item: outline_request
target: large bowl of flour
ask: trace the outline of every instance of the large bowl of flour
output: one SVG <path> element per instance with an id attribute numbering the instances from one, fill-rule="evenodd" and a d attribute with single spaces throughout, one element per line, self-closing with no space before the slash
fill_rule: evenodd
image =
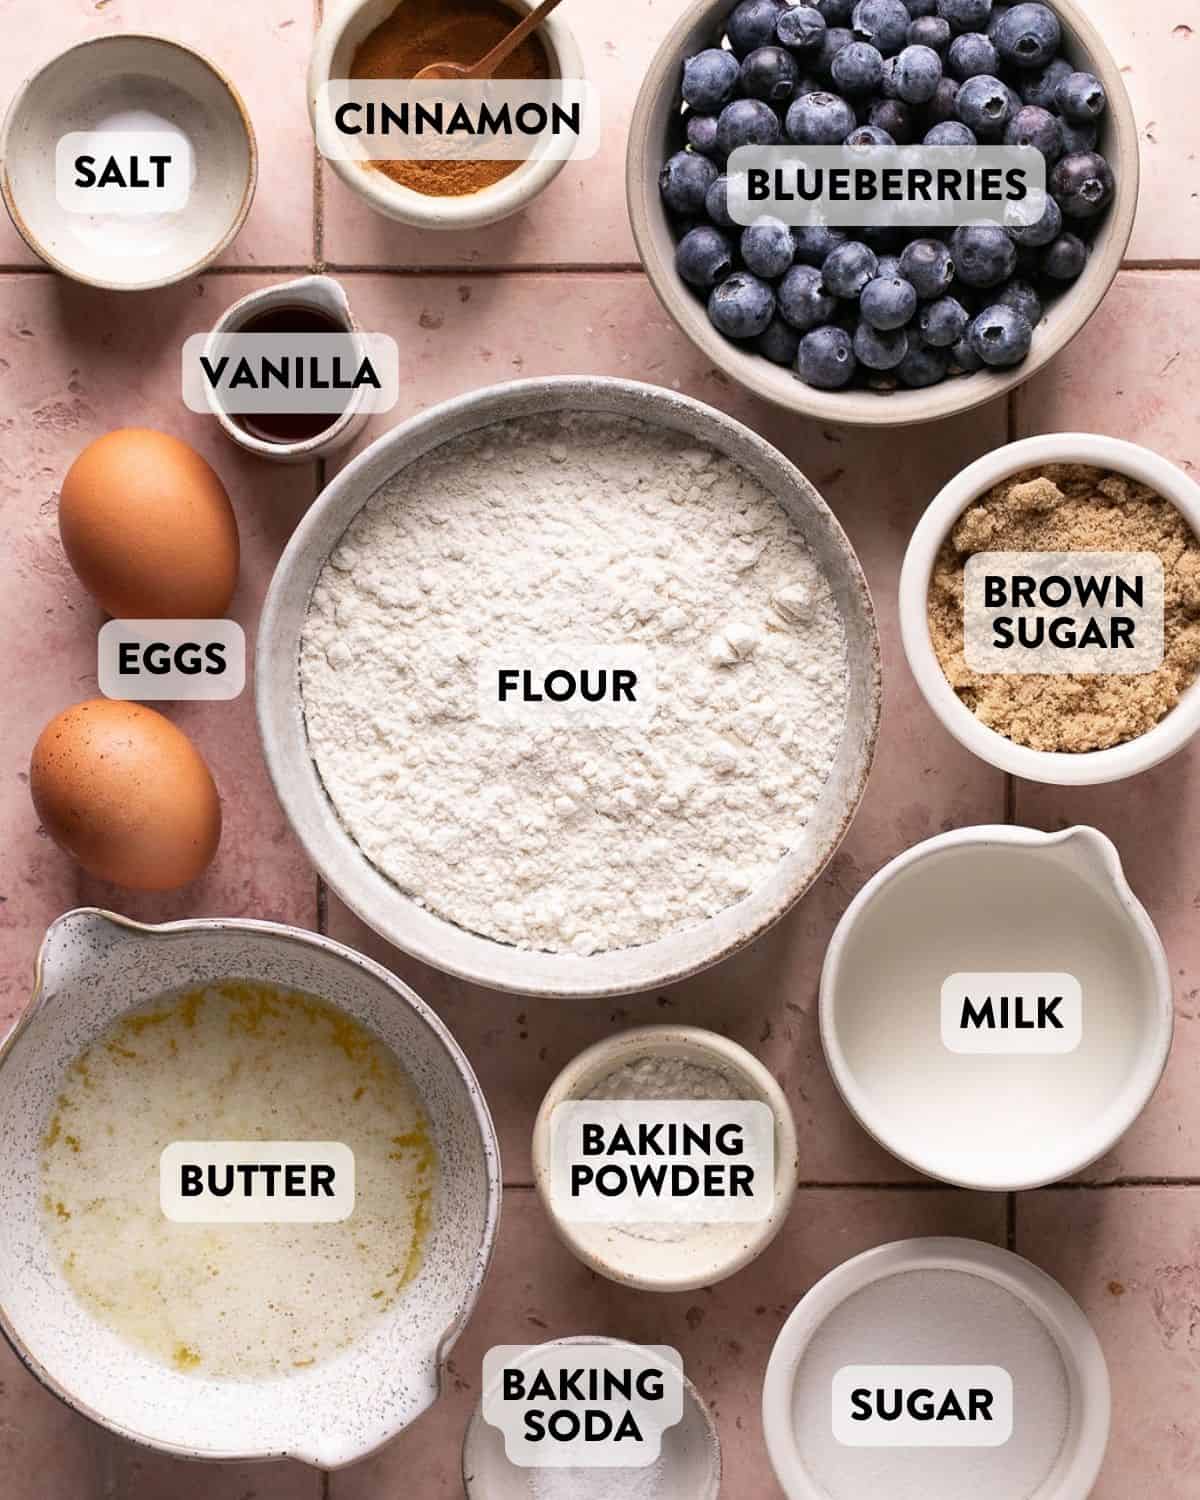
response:
<path id="1" fill-rule="evenodd" d="M 667 984 L 723 959 L 766 929 L 806 892 L 839 844 L 862 797 L 875 745 L 880 707 L 879 645 L 870 595 L 854 551 L 823 499 L 791 463 L 746 427 L 694 400 L 649 385 L 594 378 L 524 381 L 490 388 L 436 407 L 386 434 L 333 479 L 295 532 L 279 564 L 263 610 L 257 654 L 257 710 L 268 768 L 291 824 L 328 885 L 387 941 L 444 971 L 504 990 L 562 996 L 616 994 Z"/>

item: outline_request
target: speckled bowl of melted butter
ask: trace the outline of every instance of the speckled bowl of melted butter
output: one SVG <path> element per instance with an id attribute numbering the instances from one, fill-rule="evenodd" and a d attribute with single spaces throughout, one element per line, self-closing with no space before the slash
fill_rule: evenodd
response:
<path id="1" fill-rule="evenodd" d="M 266 924 L 209 921 L 152 929 L 84 910 L 59 919 L 46 938 L 35 999 L 0 1056 L 6 1216 L 0 1231 L 0 1319 L 19 1353 L 49 1388 L 99 1422 L 158 1447 L 209 1458 L 291 1455 L 327 1468 L 351 1461 L 389 1439 L 437 1397 L 444 1358 L 471 1310 L 489 1260 L 497 1216 L 499 1169 L 490 1119 L 466 1060 L 416 996 L 371 962 L 320 937 Z M 350 1216 L 334 1222 L 182 1223 L 166 1218 L 160 1205 L 160 1155 L 178 1141 L 340 1141 L 354 1154 L 355 1195 Z"/>

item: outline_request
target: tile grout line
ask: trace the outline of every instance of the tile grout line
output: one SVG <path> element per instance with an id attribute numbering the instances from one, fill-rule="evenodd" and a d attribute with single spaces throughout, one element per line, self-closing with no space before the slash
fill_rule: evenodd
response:
<path id="1" fill-rule="evenodd" d="M 1015 1251 L 1017 1242 L 1017 1195 L 1013 1192 L 1008 1192 L 1005 1199 L 1005 1243 L 1008 1251 Z M 1017 821 L 1017 801 L 1016 782 L 1012 773 L 1004 772 L 1004 797 L 1003 820 L 1006 825 L 1013 826 Z M 1006 437 L 1010 444 L 1018 440 L 1019 428 L 1017 390 L 1009 392 L 1006 403 Z"/>
<path id="2" fill-rule="evenodd" d="M 1096 1192 L 1155 1189 L 1190 1191 L 1200 1190 L 1200 1178 L 1130 1176 L 1105 1180 L 1056 1182 L 1030 1191 L 1042 1193 L 1051 1191 Z M 931 1178 L 918 1181 L 877 1181 L 803 1180 L 796 1183 L 796 1190 L 806 1192 L 877 1192 L 903 1194 L 938 1192 L 960 1193 L 966 1191 L 948 1183 Z M 984 1194 L 1005 1198 L 1007 1232 L 1015 1234 L 1019 1194 Z M 505 1192 L 536 1191 L 536 1183 L 528 1180 L 513 1180 L 502 1183 Z"/>

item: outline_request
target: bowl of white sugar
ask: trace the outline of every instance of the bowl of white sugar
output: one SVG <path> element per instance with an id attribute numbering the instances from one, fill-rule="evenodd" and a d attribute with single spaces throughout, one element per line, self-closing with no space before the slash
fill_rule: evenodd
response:
<path id="1" fill-rule="evenodd" d="M 391 973 L 325 937 L 271 924 L 210 918 L 149 928 L 100 911 L 78 910 L 58 919 L 42 944 L 35 997 L 0 1051 L 0 1135 L 5 1205 L 0 1227 L 0 1327 L 35 1377 L 70 1406 L 125 1438 L 183 1457 L 216 1459 L 294 1458 L 327 1470 L 361 1459 L 398 1434 L 439 1397 L 446 1359 L 472 1312 L 488 1268 L 499 1219 L 500 1167 L 492 1121 L 468 1063 L 436 1016 Z"/>
<path id="2" fill-rule="evenodd" d="M 629 382 L 593 378 L 526 381 L 487 389 L 437 407 L 385 435 L 336 476 L 298 527 L 279 564 L 262 613 L 257 662 L 257 707 L 266 760 L 285 813 L 318 869 L 344 901 L 391 943 L 442 970 L 504 990 L 562 996 L 624 993 L 677 980 L 731 954 L 777 920 L 808 889 L 840 842 L 863 794 L 878 729 L 881 666 L 873 608 L 860 565 L 829 507 L 788 460 L 743 425 L 680 394 Z"/>
<path id="3" fill-rule="evenodd" d="M 1026 1260 L 989 1244 L 959 1239 L 920 1239 L 885 1245 L 858 1256 L 830 1273 L 804 1296 L 780 1332 L 766 1371 L 763 1399 L 764 1430 L 772 1466 L 788 1500 L 855 1500 L 884 1495 L 895 1500 L 1088 1500 L 1107 1450 L 1112 1398 L 1104 1353 L 1081 1309 L 1061 1286 Z"/>

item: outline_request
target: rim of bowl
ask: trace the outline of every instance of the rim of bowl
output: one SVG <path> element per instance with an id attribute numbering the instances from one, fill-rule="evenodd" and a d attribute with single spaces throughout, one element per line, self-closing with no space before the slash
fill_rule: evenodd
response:
<path id="1" fill-rule="evenodd" d="M 51 939 L 61 924 L 86 916 L 138 934 L 164 938 L 184 932 L 229 931 L 286 939 L 300 946 L 318 949 L 364 972 L 402 998 L 427 1026 L 462 1077 L 478 1129 L 486 1180 L 483 1222 L 475 1275 L 454 1319 L 430 1353 L 439 1387 L 429 1406 L 439 1400 L 445 1361 L 473 1314 L 494 1260 L 503 1200 L 503 1177 L 498 1136 L 485 1095 L 470 1062 L 443 1020 L 410 986 L 375 960 L 324 934 L 284 924 L 255 919 L 203 917 L 150 925 L 99 907 L 79 907 L 58 916 L 44 934 L 35 957 L 32 994 L 9 1033 L 0 1040 L 0 1074 L 25 1032 L 48 999 L 44 986 L 45 962 Z M 321 1468 L 336 1468 L 365 1459 L 392 1441 L 406 1426 L 397 1427 L 367 1449 L 326 1465 L 318 1455 L 286 1452 L 273 1448 L 242 1452 L 199 1451 L 185 1442 L 162 1442 L 116 1422 L 86 1404 L 45 1369 L 29 1351 L 0 1298 L 0 1333 L 23 1366 L 53 1396 L 97 1425 L 147 1449 L 184 1458 L 220 1461 L 253 1461 L 289 1458 Z"/>
<path id="2" fill-rule="evenodd" d="M 821 420 L 867 427 L 910 426 L 964 413 L 1015 389 L 1051 361 L 1080 333 L 1104 299 L 1121 266 L 1132 235 L 1139 193 L 1140 173 L 1138 128 L 1122 72 L 1103 38 L 1077 0 L 1049 0 L 1065 31 L 1069 56 L 1082 58 L 1103 81 L 1109 100 L 1110 155 L 1117 176 L 1115 196 L 1080 279 L 1053 303 L 1048 314 L 1055 326 L 1039 323 L 1032 351 L 1022 364 L 1008 371 L 983 371 L 948 379 L 932 387 L 882 394 L 868 390 L 823 392 L 805 384 L 791 372 L 724 338 L 710 325 L 703 303 L 680 280 L 673 262 L 674 239 L 659 199 L 656 183 L 667 145 L 652 132 L 652 120 L 664 92 L 674 98 L 690 36 L 706 21 L 715 22 L 733 8 L 729 0 L 692 0 L 655 53 L 639 91 L 629 132 L 626 162 L 626 193 L 631 226 L 641 262 L 660 303 L 682 333 L 734 381 L 777 406 Z"/>
<path id="3" fill-rule="evenodd" d="M 232 80 L 206 55 L 176 39 L 150 32 L 126 31 L 93 37 L 63 49 L 26 76 L 14 94 L 0 126 L 0 188 L 10 219 L 27 246 L 47 265 L 72 281 L 107 291 L 136 292 L 155 290 L 180 283 L 208 268 L 234 241 L 243 227 L 256 193 L 259 163 L 257 139 L 248 109 Z M 226 91 L 240 120 L 248 147 L 248 169 L 239 206 L 228 228 L 219 241 L 201 257 L 176 273 L 140 282 L 112 282 L 70 267 L 48 251 L 27 226 L 16 202 L 8 167 L 10 135 L 20 120 L 22 108 L 41 78 L 70 54 L 90 48 L 125 42 L 136 42 L 165 47 L 190 56 L 208 70 Z"/>
<path id="4" fill-rule="evenodd" d="M 294 442 L 270 442 L 239 426 L 218 399 L 211 385 L 205 385 L 205 394 L 209 410 L 226 436 L 238 447 L 270 461 L 281 463 L 299 463 L 311 457 L 323 457 L 350 442 L 365 421 L 365 392 L 361 387 L 352 393 L 346 405 L 331 424 L 310 438 Z M 309 272 L 247 293 L 228 306 L 208 331 L 210 336 L 226 333 L 237 333 L 258 309 L 267 311 L 287 294 L 315 282 L 333 282 L 346 304 L 346 318 L 343 331 L 355 336 L 361 333 L 342 282 L 327 272 Z"/>
<path id="5" fill-rule="evenodd" d="M 1044 751 L 1021 745 L 981 722 L 957 695 L 940 665 L 930 638 L 927 601 L 931 577 L 939 550 L 963 512 L 990 488 L 1022 470 L 1050 463 L 1078 463 L 1122 473 L 1148 486 L 1177 509 L 1200 540 L 1200 486 L 1176 465 L 1149 449 L 1122 439 L 1078 431 L 1034 436 L 995 449 L 962 470 L 932 500 L 914 530 L 903 560 L 899 586 L 900 633 L 908 664 L 924 698 L 946 730 L 971 753 L 1000 770 L 1035 783 L 1075 787 L 1111 783 L 1147 771 L 1180 751 L 1200 729 L 1200 675 L 1187 687 L 1174 707 L 1146 733 L 1107 749 L 1075 753 Z"/>
<path id="6" fill-rule="evenodd" d="M 709 1458 L 709 1477 L 705 1489 L 688 1500 L 717 1500 L 723 1473 L 723 1457 L 719 1431 L 710 1407 L 684 1369 L 680 1369 L 680 1376 L 685 1398 L 699 1415 L 704 1430 Z M 472 1412 L 463 1440 L 461 1467 L 464 1490 L 468 1500 L 490 1500 L 482 1474 L 482 1468 L 473 1458 L 488 1425 L 483 1415 L 481 1395 Z M 605 1335 L 568 1335 L 544 1341 L 535 1348 L 600 1345 L 642 1347 L 627 1340 Z"/>
<path id="7" fill-rule="evenodd" d="M 825 954 L 819 984 L 819 1031 L 827 1066 L 843 1101 L 860 1126 L 897 1160 L 930 1178 L 964 1189 L 989 1192 L 1029 1191 L 1070 1177 L 1102 1157 L 1132 1126 L 1156 1091 L 1169 1059 L 1174 1031 L 1174 1000 L 1169 964 L 1162 940 L 1148 913 L 1128 883 L 1117 848 L 1106 835 L 1087 825 L 1077 825 L 1051 834 L 1015 825 L 980 825 L 950 831 L 918 843 L 890 860 L 862 886 L 837 924 Z M 1110 1109 L 1078 1134 L 1079 1148 L 1051 1170 L 1018 1177 L 1001 1171 L 965 1177 L 947 1173 L 924 1153 L 904 1146 L 890 1120 L 880 1117 L 868 1092 L 859 1083 L 841 1045 L 837 1014 L 842 961 L 855 926 L 875 899 L 902 874 L 927 857 L 966 847 L 1046 850 L 1084 840 L 1103 863 L 1113 893 L 1125 913 L 1149 963 L 1153 982 L 1153 1034 L 1141 1049 L 1122 1092 L 1131 1094 L 1125 1108 L 1117 1115 Z"/>
<path id="8" fill-rule="evenodd" d="M 601 1040 L 584 1050 L 562 1069 L 544 1095 L 533 1126 L 532 1153 L 535 1186 L 544 1209 L 561 1240 L 583 1264 L 610 1280 L 647 1292 L 672 1292 L 691 1290 L 720 1282 L 742 1270 L 761 1255 L 780 1232 L 792 1205 L 797 1187 L 799 1144 L 793 1111 L 779 1083 L 761 1061 L 746 1048 L 721 1034 L 702 1027 L 662 1025 L 635 1028 Z M 740 1075 L 742 1083 L 771 1108 L 775 1123 L 776 1151 L 773 1206 L 769 1218 L 741 1226 L 747 1241 L 721 1263 L 707 1262 L 698 1274 L 681 1270 L 677 1275 L 659 1278 L 642 1275 L 594 1251 L 577 1233 L 577 1228 L 604 1229 L 603 1225 L 578 1226 L 561 1218 L 553 1209 L 550 1188 L 550 1119 L 557 1104 L 581 1098 L 579 1091 L 628 1058 L 646 1054 L 675 1055 L 681 1047 L 693 1052 L 703 1052 L 721 1066 Z"/>
<path id="9" fill-rule="evenodd" d="M 542 158 L 527 160 L 497 182 L 474 193 L 457 196 L 426 195 L 395 182 L 358 160 L 322 158 L 354 193 L 380 214 L 415 228 L 461 230 L 488 227 L 525 208 L 553 182 L 568 161 Z M 327 15 L 314 40 L 307 80 L 309 118 L 314 130 L 321 87 L 330 80 L 333 58 L 349 25 L 375 0 L 351 0 L 333 15 Z M 547 47 L 553 78 L 585 79 L 582 53 L 560 10 L 549 15 L 537 30 Z M 501 0 L 509 9 L 524 15 L 533 9 L 533 0 Z M 395 0 L 393 12 L 405 1 Z"/>
<path id="10" fill-rule="evenodd" d="M 771 927 L 806 894 L 839 847 L 862 801 L 877 744 L 882 694 L 880 645 L 873 602 L 859 559 L 834 513 L 813 485 L 785 455 L 743 423 L 687 395 L 650 384 L 609 377 L 552 376 L 483 387 L 426 409 L 386 432 L 338 472 L 297 525 L 277 565 L 262 608 L 256 651 L 255 694 L 257 720 L 268 773 L 290 826 L 309 857 L 339 898 L 386 941 L 442 972 L 501 991 L 558 998 L 597 998 L 626 994 L 683 980 L 734 954 Z M 657 408 L 688 412 L 703 440 L 720 450 L 747 448 L 799 490 L 838 553 L 868 633 L 869 647 L 856 669 L 863 684 L 865 727 L 854 743 L 857 762 L 849 796 L 828 839 L 803 872 L 781 888 L 778 878 L 790 855 L 741 902 L 694 927 L 670 933 L 650 943 L 587 956 L 518 949 L 460 927 L 418 905 L 372 865 L 338 821 L 307 750 L 294 653 L 295 635 L 280 622 L 312 546 L 310 537 L 324 526 L 326 513 L 342 514 L 348 526 L 377 485 L 364 495 L 360 476 L 373 466 L 379 453 L 398 445 L 423 454 L 453 438 L 427 436 L 466 414 L 481 416 L 468 431 L 522 414 L 524 404 L 549 393 L 555 401 L 548 409 L 600 410 L 655 423 Z M 718 935 L 715 927 L 746 902 L 755 903 L 754 913 L 734 932 Z M 289 774 L 288 753 L 298 746 L 311 771 L 304 787 Z M 414 936 L 409 924 L 415 913 L 437 924 L 431 937 Z M 707 929 L 708 942 L 681 961 L 675 950 Z M 320 827 L 310 834 L 304 815 L 318 810 Z M 392 913 L 381 919 L 373 899 L 386 900 Z M 626 957 L 639 954 L 643 962 L 633 971 Z M 343 877 L 342 854 L 351 873 Z M 413 455 L 391 473 L 416 460 Z"/>
<path id="11" fill-rule="evenodd" d="M 803 1296 L 786 1321 L 770 1355 L 763 1387 L 762 1414 L 767 1450 L 778 1482 L 790 1500 L 826 1500 L 825 1491 L 809 1479 L 796 1439 L 791 1412 L 796 1372 L 811 1338 L 834 1311 L 856 1293 L 881 1280 L 912 1271 L 959 1271 L 982 1277 L 1017 1297 L 1051 1334 L 1066 1367 L 1073 1414 L 1079 1418 L 1073 1453 L 1065 1473 L 1057 1478 L 1052 1500 L 1087 1500 L 1101 1471 L 1110 1432 L 1112 1401 L 1108 1365 L 1096 1333 L 1078 1304 L 1059 1283 L 1027 1259 L 988 1243 L 955 1237 L 913 1238 L 883 1245 L 855 1256 L 824 1276 Z"/>

